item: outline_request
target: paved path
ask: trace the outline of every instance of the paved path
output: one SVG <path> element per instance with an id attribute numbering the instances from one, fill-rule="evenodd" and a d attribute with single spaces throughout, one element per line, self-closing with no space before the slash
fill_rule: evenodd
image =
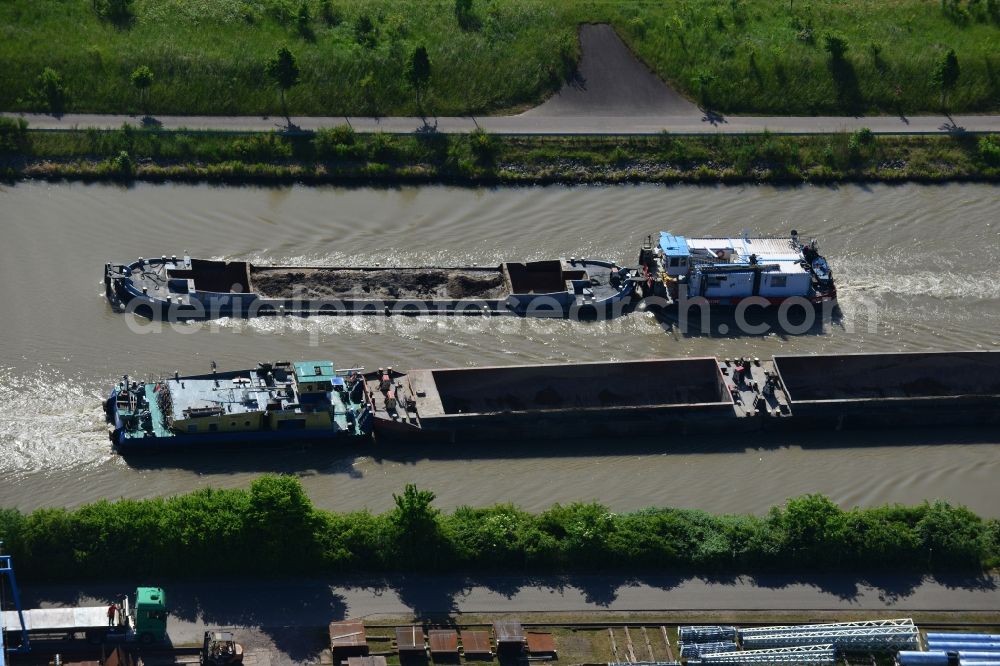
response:
<path id="1" fill-rule="evenodd" d="M 879 134 L 943 134 L 1000 132 L 1000 115 L 934 116 L 913 116 L 906 119 L 886 116 L 860 117 L 768 117 L 734 116 L 721 117 L 662 115 L 618 116 L 563 116 L 533 115 L 529 113 L 513 116 L 445 117 L 424 119 L 409 117 L 291 117 L 293 129 L 312 131 L 321 128 L 349 124 L 358 132 L 414 133 L 419 132 L 464 133 L 480 127 L 490 133 L 517 135 L 646 135 L 667 131 L 673 134 L 752 134 L 767 131 L 778 134 L 819 134 L 844 132 L 866 127 Z M 240 132 L 282 130 L 288 127 L 284 117 L 228 116 L 158 116 L 154 119 L 126 115 L 68 114 L 58 117 L 42 114 L 1 113 L 5 116 L 24 117 L 33 129 L 66 130 L 79 128 L 118 129 L 124 122 L 136 126 L 147 125 L 164 129 L 180 129 Z"/>
<path id="2" fill-rule="evenodd" d="M 996 611 L 1000 606 L 1000 577 L 934 579 L 887 574 L 859 579 L 846 576 L 823 576 L 804 579 L 782 576 L 706 580 L 665 575 L 648 576 L 633 580 L 614 576 L 524 577 L 490 576 L 471 579 L 458 576 L 419 576 L 373 579 L 268 581 L 263 580 L 163 583 L 172 618 L 171 636 L 178 642 L 198 637 L 206 626 L 322 626 L 335 619 L 379 614 L 561 611 L 772 610 L 883 610 L 894 613 L 928 610 Z M 124 583 L 85 587 L 22 585 L 25 607 L 49 605 L 102 605 L 113 597 L 130 591 L 134 584 Z"/>

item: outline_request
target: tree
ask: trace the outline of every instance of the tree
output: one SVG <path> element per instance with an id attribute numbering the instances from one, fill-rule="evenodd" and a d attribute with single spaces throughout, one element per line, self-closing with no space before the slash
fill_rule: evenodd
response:
<path id="1" fill-rule="evenodd" d="M 302 2 L 297 10 L 296 21 L 298 31 L 303 38 L 307 40 L 312 41 L 315 37 L 312 27 L 312 16 L 307 2 Z"/>
<path id="2" fill-rule="evenodd" d="M 374 22 L 369 14 L 363 13 L 356 19 L 354 27 L 355 37 L 358 44 L 370 48 L 374 48 L 377 42 L 377 35 Z"/>
<path id="3" fill-rule="evenodd" d="M 479 23 L 473 11 L 473 0 L 455 0 L 454 12 L 459 26 L 464 30 L 473 30 L 479 28 Z"/>
<path id="4" fill-rule="evenodd" d="M 421 113 L 423 112 L 422 105 L 422 94 L 425 90 L 430 78 L 431 72 L 431 64 L 425 46 L 418 46 L 414 50 L 411 56 L 407 72 L 407 79 L 415 91 L 417 106 Z"/>
<path id="5" fill-rule="evenodd" d="M 960 75 L 960 69 L 956 53 L 953 49 L 949 49 L 937 62 L 932 73 L 932 82 L 941 90 L 941 101 L 942 107 L 946 106 L 949 94 L 955 87 Z"/>
<path id="6" fill-rule="evenodd" d="M 267 61 L 265 69 L 269 77 L 275 82 L 279 89 L 283 111 L 287 122 L 291 126 L 285 95 L 286 91 L 290 89 L 299 82 L 300 70 L 294 55 L 286 46 L 281 46 L 274 57 Z"/>
<path id="7" fill-rule="evenodd" d="M 824 48 L 830 55 L 832 61 L 836 62 L 840 62 L 844 60 L 848 48 L 848 44 L 845 38 L 835 34 L 826 34 L 824 37 Z"/>
<path id="8" fill-rule="evenodd" d="M 447 545 L 442 533 L 438 510 L 431 506 L 436 495 L 431 491 L 420 490 L 413 484 L 407 484 L 400 495 L 392 494 L 396 506 L 389 514 L 389 522 L 392 531 L 391 535 L 397 555 L 412 565 L 421 566 L 436 564 L 439 556 L 443 554 Z"/>
<path id="9" fill-rule="evenodd" d="M 132 85 L 139 91 L 140 103 L 144 111 L 148 111 L 148 91 L 154 80 L 154 75 L 151 69 L 145 65 L 141 65 L 131 72 L 130 78 Z"/>
<path id="10" fill-rule="evenodd" d="M 706 71 L 702 71 L 693 77 L 692 82 L 697 91 L 699 101 L 702 107 L 707 110 L 710 105 L 710 85 L 715 79 L 714 75 Z"/>
<path id="11" fill-rule="evenodd" d="M 42 73 L 36 80 L 36 87 L 29 92 L 36 102 L 47 106 L 50 112 L 57 115 L 62 113 L 66 108 L 69 98 L 69 92 L 64 83 L 62 76 L 55 70 L 49 67 L 45 67 Z"/>
<path id="12" fill-rule="evenodd" d="M 246 524 L 257 556 L 266 562 L 282 562 L 284 566 L 292 569 L 309 564 L 317 556 L 314 539 L 319 520 L 300 482 L 295 477 L 285 476 L 265 475 L 254 481 L 250 489 L 250 499 L 246 517 Z"/>
<path id="13" fill-rule="evenodd" d="M 123 27 L 132 21 L 134 17 L 131 6 L 134 0 L 92 0 L 93 9 L 99 18 L 109 21 Z"/>
<path id="14" fill-rule="evenodd" d="M 332 0 L 322 0 L 320 7 L 320 14 L 323 20 L 328 26 L 333 27 L 337 26 L 342 22 L 343 18 L 341 10 L 333 6 Z"/>

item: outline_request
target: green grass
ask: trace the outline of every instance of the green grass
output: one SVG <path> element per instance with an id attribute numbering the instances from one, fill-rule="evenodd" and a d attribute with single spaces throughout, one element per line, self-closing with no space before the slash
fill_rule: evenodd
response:
<path id="1" fill-rule="evenodd" d="M 277 133 L 231 134 L 143 130 L 128 126 L 115 131 L 81 130 L 66 132 L 31 131 L 25 123 L 0 118 L 0 169 L 9 177 L 48 177 L 177 180 L 352 182 L 360 179 L 387 182 L 433 182 L 437 181 L 525 183 L 569 182 L 774 182 L 899 181 L 1000 180 L 1000 136 L 875 136 L 862 132 L 801 137 L 764 134 L 735 136 L 555 137 L 549 136 L 503 137 L 478 133 L 467 135 L 413 135 L 355 134 L 347 127 L 291 136 Z"/>
<path id="2" fill-rule="evenodd" d="M 304 37 L 295 18 L 300 0 L 133 0 L 134 20 L 120 25 L 98 18 L 91 0 L 3 0 L 0 7 L 0 108 L 7 110 L 45 110 L 45 104 L 30 92 L 45 66 L 61 73 L 69 89 L 68 111 L 133 112 L 143 110 L 128 77 L 138 65 L 148 65 L 156 75 L 148 99 L 149 112 L 184 114 L 271 114 L 279 112 L 278 94 L 264 78 L 264 62 L 281 44 L 289 44 L 302 66 L 302 82 L 287 95 L 292 113 L 314 115 L 409 115 L 417 112 L 414 94 L 405 82 L 406 59 L 416 45 L 427 45 L 433 69 L 425 110 L 442 115 L 488 112 L 527 106 L 558 88 L 577 58 L 576 27 L 580 22 L 609 22 L 655 71 L 679 88 L 698 97 L 701 91 L 691 80 L 703 72 L 710 77 L 706 90 L 711 106 L 725 112 L 790 113 L 913 112 L 939 109 L 941 96 L 930 80 L 935 60 L 950 47 L 958 54 L 962 74 L 949 102 L 954 111 L 983 111 L 1000 109 L 1000 29 L 986 9 L 997 0 L 981 0 L 967 20 L 944 13 L 940 0 L 513 0 L 473 0 L 473 17 L 460 27 L 450 0 L 330 0 L 339 23 L 331 25 L 321 17 L 320 0 L 308 0 L 312 18 Z M 822 45 L 828 31 L 843 36 L 849 44 L 845 64 L 833 71 Z M 361 14 L 371 15 L 378 33 L 373 47 L 359 45 L 354 28 Z"/>

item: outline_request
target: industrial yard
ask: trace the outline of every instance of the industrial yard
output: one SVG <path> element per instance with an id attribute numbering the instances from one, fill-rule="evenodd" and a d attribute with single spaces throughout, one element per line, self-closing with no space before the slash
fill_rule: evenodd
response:
<path id="1" fill-rule="evenodd" d="M 7 655 L 10 665 L 165 666 L 196 664 L 203 666 L 288 666 L 295 663 L 331 666 L 428 666 L 433 664 L 564 665 L 752 666 L 758 664 L 798 664 L 802 666 L 993 666 L 1000 661 L 1000 613 L 922 613 L 914 617 L 876 617 L 876 612 L 677 613 L 570 613 L 477 614 L 430 617 L 377 616 L 333 621 L 325 627 L 237 628 L 209 632 L 214 639 L 229 639 L 229 651 L 209 653 L 208 646 L 172 640 L 145 645 L 126 642 L 93 645 L 83 641 L 36 641 L 29 652 L 17 653 L 17 627 L 6 626 L 7 635 L 14 637 L 15 650 Z M 713 623 L 728 617 L 730 624 Z"/>

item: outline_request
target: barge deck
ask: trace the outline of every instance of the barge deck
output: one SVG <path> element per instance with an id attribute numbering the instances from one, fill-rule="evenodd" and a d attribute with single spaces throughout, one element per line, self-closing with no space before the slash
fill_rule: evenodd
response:
<path id="1" fill-rule="evenodd" d="M 221 261 L 161 256 L 125 264 L 105 264 L 105 296 L 116 310 L 129 311 L 144 317 L 170 320 L 287 315 L 425 314 L 468 315 L 504 315 L 547 317 L 610 318 L 624 313 L 631 301 L 635 286 L 633 271 L 604 260 L 570 258 L 520 263 L 506 262 L 494 267 L 413 267 L 259 266 L 243 261 Z"/>
<path id="2" fill-rule="evenodd" d="M 1000 423 L 1000 351 L 859 354 L 730 359 L 703 358 L 425 370 L 366 374 L 373 403 L 376 435 L 423 435 L 452 441 L 465 436 L 490 439 L 648 436 L 670 438 L 688 434 L 874 427 L 990 426 Z"/>

